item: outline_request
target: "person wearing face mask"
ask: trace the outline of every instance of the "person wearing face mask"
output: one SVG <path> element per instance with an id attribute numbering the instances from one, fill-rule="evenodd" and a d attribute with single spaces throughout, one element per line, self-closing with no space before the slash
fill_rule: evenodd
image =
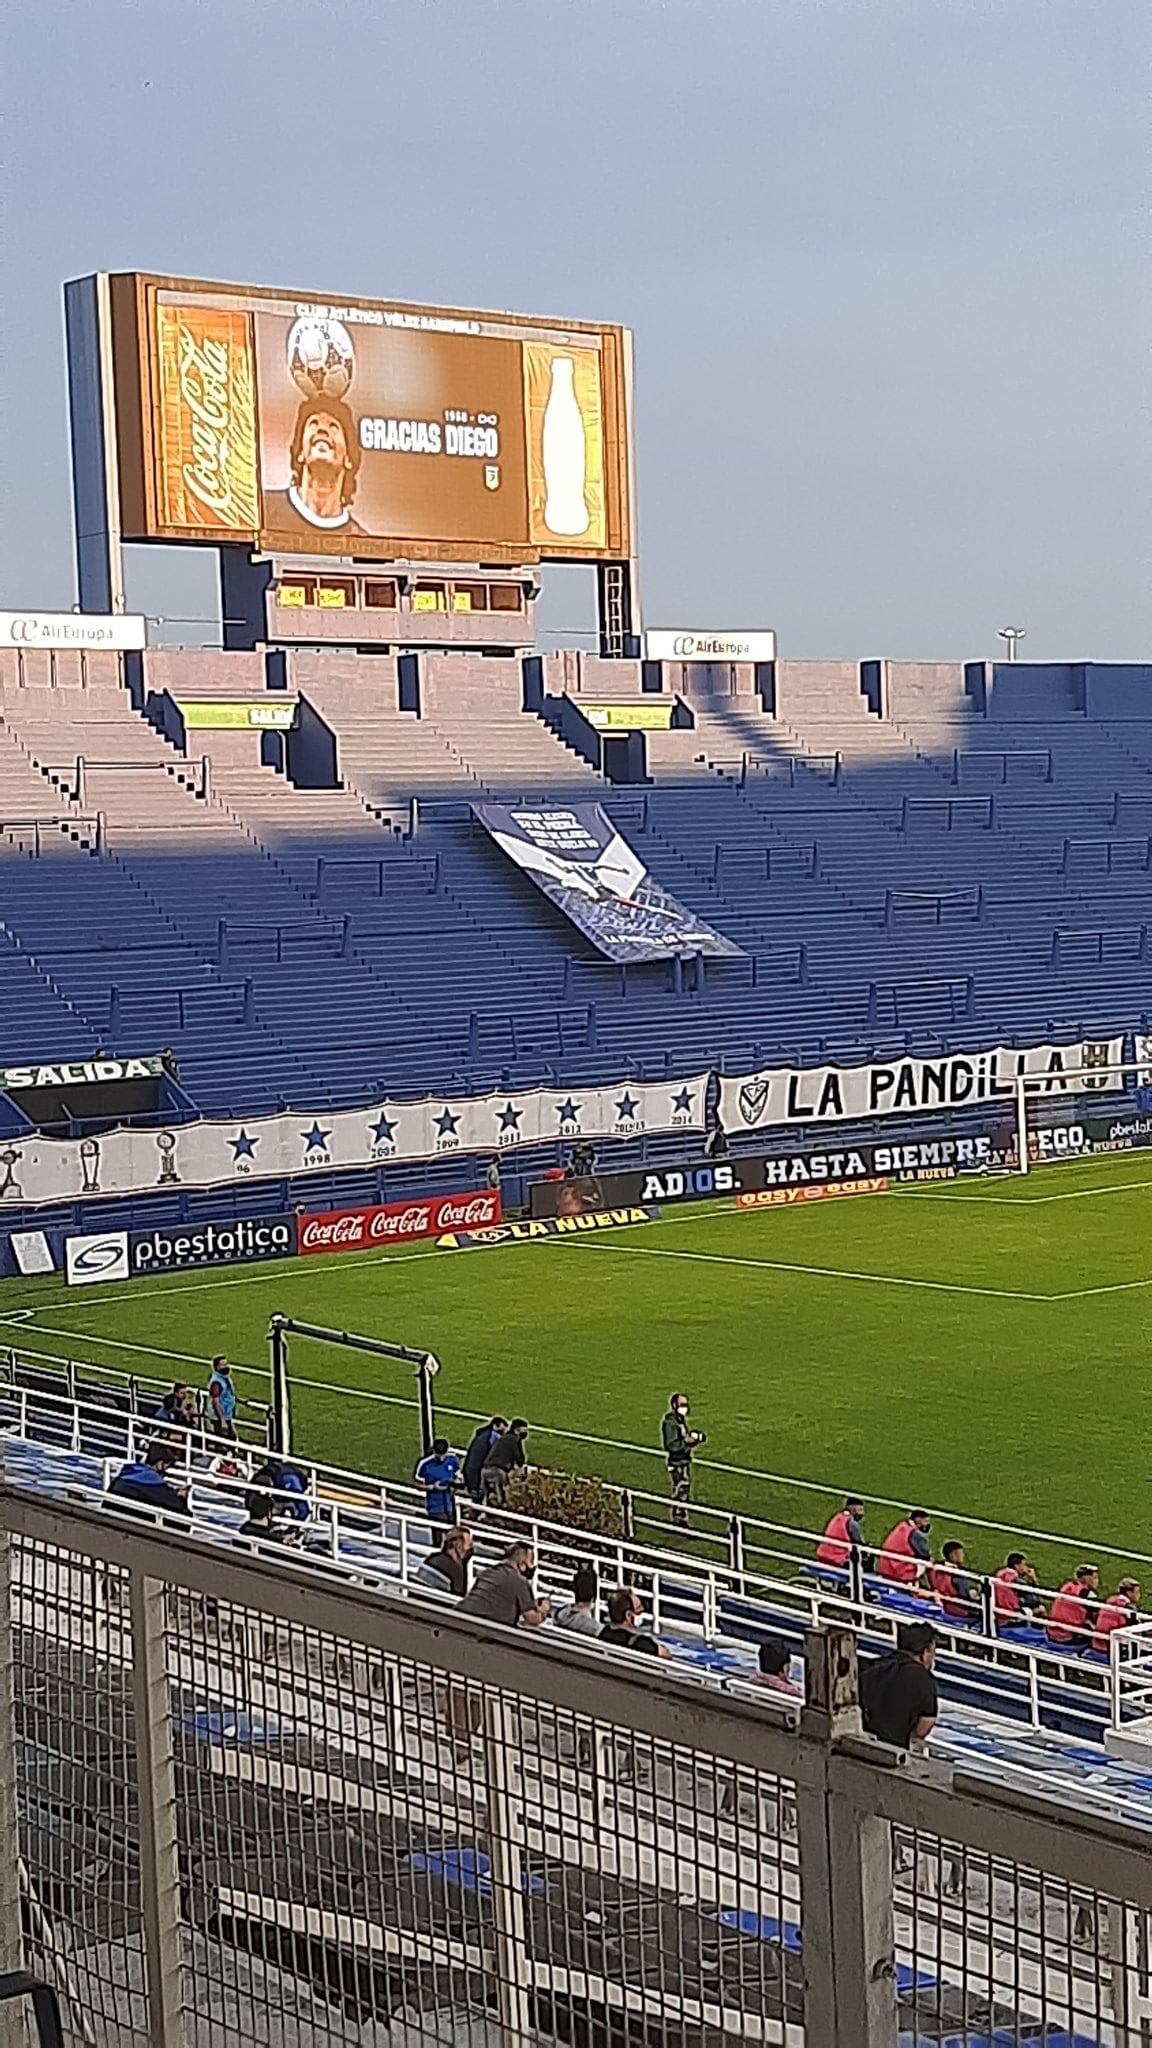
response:
<path id="1" fill-rule="evenodd" d="M 691 1495 L 692 1461 L 694 1450 L 706 1441 L 704 1433 L 692 1430 L 688 1425 L 689 1401 L 685 1393 L 672 1393 L 662 1424 L 662 1446 L 668 1469 L 673 1503 L 671 1517 L 673 1524 L 682 1527 L 688 1524 L 688 1505 Z"/>

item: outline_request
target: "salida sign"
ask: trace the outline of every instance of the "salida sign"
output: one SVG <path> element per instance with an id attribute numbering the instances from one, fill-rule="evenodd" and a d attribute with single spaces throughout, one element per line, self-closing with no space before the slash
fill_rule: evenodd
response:
<path id="1" fill-rule="evenodd" d="M 452 1231 L 490 1227 L 502 1221 L 500 1190 L 487 1189 L 301 1216 L 299 1223 L 299 1252 L 304 1255 L 344 1252 L 435 1236 Z"/>

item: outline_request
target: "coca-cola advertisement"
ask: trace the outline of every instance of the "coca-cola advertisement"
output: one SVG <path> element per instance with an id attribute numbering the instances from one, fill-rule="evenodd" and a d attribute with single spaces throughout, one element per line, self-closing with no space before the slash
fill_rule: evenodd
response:
<path id="1" fill-rule="evenodd" d="M 379 1205 L 302 1215 L 299 1220 L 299 1251 L 302 1256 L 346 1252 L 437 1236 L 443 1233 L 491 1226 L 502 1221 L 500 1190 L 486 1189 L 419 1198 Z"/>

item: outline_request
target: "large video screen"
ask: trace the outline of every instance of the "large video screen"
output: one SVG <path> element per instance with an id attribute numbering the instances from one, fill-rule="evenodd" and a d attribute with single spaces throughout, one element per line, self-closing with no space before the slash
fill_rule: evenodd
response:
<path id="1" fill-rule="evenodd" d="M 469 560 L 612 559 L 631 554 L 629 336 L 623 328 L 359 300 L 337 301 L 273 291 L 122 274 L 110 280 L 122 523 L 125 538 L 249 542 L 268 551 Z"/>

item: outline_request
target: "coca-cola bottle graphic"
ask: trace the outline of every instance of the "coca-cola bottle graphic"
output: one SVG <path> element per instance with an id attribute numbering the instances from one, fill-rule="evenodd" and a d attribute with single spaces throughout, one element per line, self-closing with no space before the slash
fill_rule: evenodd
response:
<path id="1" fill-rule="evenodd" d="M 574 363 L 571 357 L 559 355 L 553 358 L 550 391 L 543 418 L 542 447 L 546 499 L 543 520 L 550 533 L 575 537 L 586 532 L 591 519 L 585 496 L 586 448 L 584 424 L 574 386 Z"/>

